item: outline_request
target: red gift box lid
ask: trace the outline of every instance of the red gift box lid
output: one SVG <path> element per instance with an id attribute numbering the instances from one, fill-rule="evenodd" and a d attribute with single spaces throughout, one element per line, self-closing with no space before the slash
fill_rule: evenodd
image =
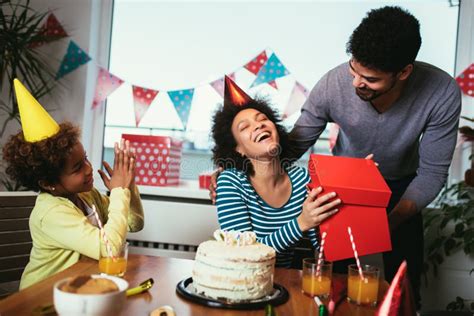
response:
<path id="1" fill-rule="evenodd" d="M 309 170 L 313 187 L 323 186 L 324 193 L 334 191 L 343 202 L 345 204 L 364 205 L 380 207 L 386 207 L 390 199 L 391 191 L 374 162 L 367 159 L 311 154 L 309 162 Z"/>

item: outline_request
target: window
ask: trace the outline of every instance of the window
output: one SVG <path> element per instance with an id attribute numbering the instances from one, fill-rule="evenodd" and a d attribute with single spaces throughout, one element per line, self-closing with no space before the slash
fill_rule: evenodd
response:
<path id="1" fill-rule="evenodd" d="M 157 135 L 169 135 L 185 140 L 183 160 L 194 161 L 181 171 L 181 177 L 187 179 L 196 179 L 199 172 L 211 169 L 209 129 L 213 112 L 222 99 L 210 83 L 226 74 L 235 73 L 236 82 L 251 95 L 268 95 L 277 109 L 283 112 L 287 105 L 296 80 L 310 90 L 326 71 L 348 60 L 349 56 L 345 52 L 345 45 L 353 30 L 369 10 L 386 5 L 400 5 L 415 15 L 420 21 L 423 41 L 418 60 L 429 62 L 454 75 L 458 11 L 458 6 L 450 6 L 448 1 L 409 0 L 402 1 L 262 1 L 151 1 L 114 0 L 110 58 L 110 72 L 124 80 L 124 84 L 107 98 L 104 140 L 104 152 L 105 160 L 111 161 L 113 153 L 110 149 L 122 133 Z M 268 58 L 273 52 L 291 74 L 275 80 L 278 90 L 266 83 L 249 89 L 256 76 L 242 66 L 265 50 Z M 139 125 L 135 124 L 132 84 L 159 91 Z M 188 122 L 185 130 L 167 91 L 194 89 Z M 328 152 L 327 131 L 313 150 L 324 153 Z M 297 118 L 298 112 L 284 121 L 290 129 Z"/>

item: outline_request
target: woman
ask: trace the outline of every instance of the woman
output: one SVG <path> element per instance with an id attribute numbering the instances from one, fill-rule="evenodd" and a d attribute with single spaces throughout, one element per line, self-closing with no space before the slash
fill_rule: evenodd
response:
<path id="1" fill-rule="evenodd" d="M 333 191 L 322 195 L 322 188 L 316 188 L 307 194 L 306 184 L 311 180 L 306 169 L 290 165 L 291 161 L 286 158 L 287 140 L 287 133 L 280 122 L 276 113 L 264 100 L 253 100 L 230 80 L 226 77 L 226 95 L 223 107 L 217 111 L 214 117 L 212 131 L 215 144 L 213 151 L 213 159 L 216 165 L 224 169 L 217 180 L 217 207 L 219 224 L 223 230 L 255 231 L 258 241 L 274 248 L 277 253 L 277 267 L 294 267 L 300 263 L 293 262 L 295 244 L 301 240 L 304 234 L 308 235 L 314 247 L 318 246 L 316 230 L 320 223 L 338 211 L 335 207 L 341 202 Z"/>

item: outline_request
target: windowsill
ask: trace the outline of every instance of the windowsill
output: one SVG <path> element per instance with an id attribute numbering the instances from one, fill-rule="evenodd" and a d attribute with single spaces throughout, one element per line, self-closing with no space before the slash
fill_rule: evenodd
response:
<path id="1" fill-rule="evenodd" d="M 179 185 L 173 186 L 147 186 L 139 185 L 138 187 L 140 194 L 149 195 L 171 197 L 191 199 L 195 199 L 210 200 L 209 195 L 208 189 L 200 189 L 198 180 L 180 180 Z"/>

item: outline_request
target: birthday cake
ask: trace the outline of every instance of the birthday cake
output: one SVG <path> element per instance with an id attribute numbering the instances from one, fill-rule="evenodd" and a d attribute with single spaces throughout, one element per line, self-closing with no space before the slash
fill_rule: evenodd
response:
<path id="1" fill-rule="evenodd" d="M 193 269 L 193 284 L 197 292 L 206 296 L 216 299 L 224 299 L 233 302 L 252 300 L 271 294 L 273 290 L 273 277 L 275 261 L 275 250 L 269 246 L 256 242 L 256 235 L 252 232 L 227 232 L 218 230 L 214 234 L 215 239 L 201 243 L 198 248 Z"/>

